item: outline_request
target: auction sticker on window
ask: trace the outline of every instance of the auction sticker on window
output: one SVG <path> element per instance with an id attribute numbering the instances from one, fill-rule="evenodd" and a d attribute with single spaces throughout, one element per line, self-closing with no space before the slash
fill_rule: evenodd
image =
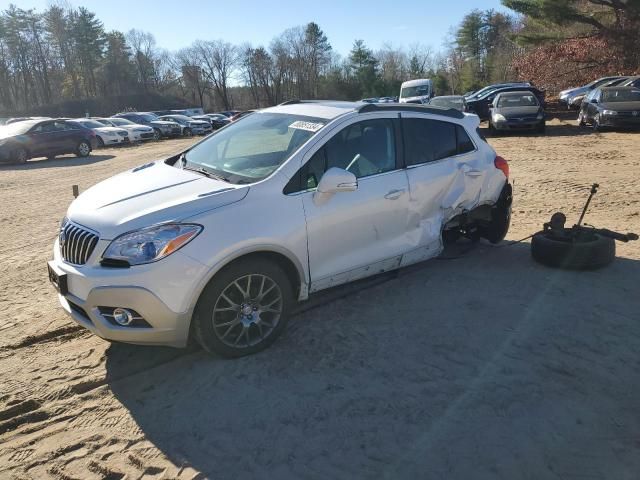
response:
<path id="1" fill-rule="evenodd" d="M 316 132 L 323 127 L 323 123 L 317 123 L 302 121 L 295 121 L 288 127 L 290 128 L 304 130 L 312 132 Z"/>

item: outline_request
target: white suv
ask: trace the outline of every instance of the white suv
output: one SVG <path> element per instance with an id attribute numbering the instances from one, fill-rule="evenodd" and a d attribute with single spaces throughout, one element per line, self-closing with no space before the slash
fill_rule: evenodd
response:
<path id="1" fill-rule="evenodd" d="M 283 330 L 293 303 L 305 300 L 310 293 L 432 258 L 441 252 L 444 240 L 461 234 L 497 242 L 503 239 L 509 226 L 511 195 L 507 164 L 478 134 L 479 117 L 450 109 L 412 105 L 293 101 L 252 114 L 223 128 L 181 154 L 129 170 L 89 188 L 71 204 L 54 247 L 54 258 L 49 264 L 49 277 L 58 290 L 61 304 L 74 320 L 105 339 L 134 343 L 185 346 L 191 334 L 205 349 L 227 356 L 239 356 L 265 349 Z"/>

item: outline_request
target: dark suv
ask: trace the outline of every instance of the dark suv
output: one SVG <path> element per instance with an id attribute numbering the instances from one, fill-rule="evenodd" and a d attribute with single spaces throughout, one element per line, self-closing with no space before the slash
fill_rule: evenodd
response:
<path id="1" fill-rule="evenodd" d="M 182 135 L 182 127 L 175 122 L 160 120 L 158 116 L 153 113 L 147 112 L 123 112 L 112 116 L 116 118 L 123 118 L 137 124 L 149 126 L 154 129 L 154 137 L 157 141 L 161 138 L 177 137 Z"/>
<path id="2" fill-rule="evenodd" d="M 29 158 L 44 157 L 51 159 L 58 155 L 73 153 L 80 157 L 88 156 L 97 143 L 95 132 L 62 119 L 51 119 L 49 120 L 29 120 L 14 123 L 0 127 L 0 162 L 25 163 Z"/>

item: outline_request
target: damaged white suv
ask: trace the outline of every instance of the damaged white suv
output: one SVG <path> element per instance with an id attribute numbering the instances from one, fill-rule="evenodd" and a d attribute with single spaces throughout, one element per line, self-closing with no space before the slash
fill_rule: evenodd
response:
<path id="1" fill-rule="evenodd" d="M 72 203 L 61 226 L 48 271 L 64 309 L 80 324 L 105 339 L 132 343 L 184 346 L 192 335 L 205 349 L 226 356 L 240 356 L 264 349 L 282 332 L 293 304 L 306 299 L 310 293 L 438 256 L 446 239 L 460 234 L 499 242 L 509 227 L 511 196 L 507 164 L 478 134 L 479 117 L 452 110 L 414 105 L 292 101 L 254 113 L 222 129 L 178 155 L 121 173 L 88 189 Z"/>

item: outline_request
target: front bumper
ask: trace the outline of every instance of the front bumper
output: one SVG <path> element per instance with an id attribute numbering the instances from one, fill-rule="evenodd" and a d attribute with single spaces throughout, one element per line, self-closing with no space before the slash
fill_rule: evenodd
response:
<path id="1" fill-rule="evenodd" d="M 499 122 L 495 122 L 494 126 L 496 130 L 531 130 L 536 129 L 541 127 L 544 121 L 536 119 L 534 120 L 520 121 L 516 121 L 510 120 Z"/>
<path id="2" fill-rule="evenodd" d="M 101 267 L 98 262 L 100 256 L 110 241 L 101 240 L 86 265 L 76 266 L 64 262 L 60 255 L 58 241 L 54 245 L 54 259 L 49 263 L 57 271 L 66 274 L 67 293 L 58 295 L 61 306 L 74 321 L 102 338 L 126 343 L 183 347 L 187 344 L 191 317 L 199 285 L 207 270 L 203 265 L 179 251 L 158 262 L 127 268 L 113 268 Z M 100 311 L 100 307 L 119 307 L 134 310 L 144 318 L 146 326 L 120 326 Z"/>
<path id="3" fill-rule="evenodd" d="M 635 128 L 640 127 L 640 115 L 636 116 L 628 115 L 629 116 L 617 115 L 600 115 L 600 125 L 603 126 L 617 128 Z"/>
<path id="4" fill-rule="evenodd" d="M 120 137 L 102 137 L 104 145 L 116 145 L 124 143 L 128 143 L 129 139 L 128 137 L 122 137 L 118 136 Z"/>

